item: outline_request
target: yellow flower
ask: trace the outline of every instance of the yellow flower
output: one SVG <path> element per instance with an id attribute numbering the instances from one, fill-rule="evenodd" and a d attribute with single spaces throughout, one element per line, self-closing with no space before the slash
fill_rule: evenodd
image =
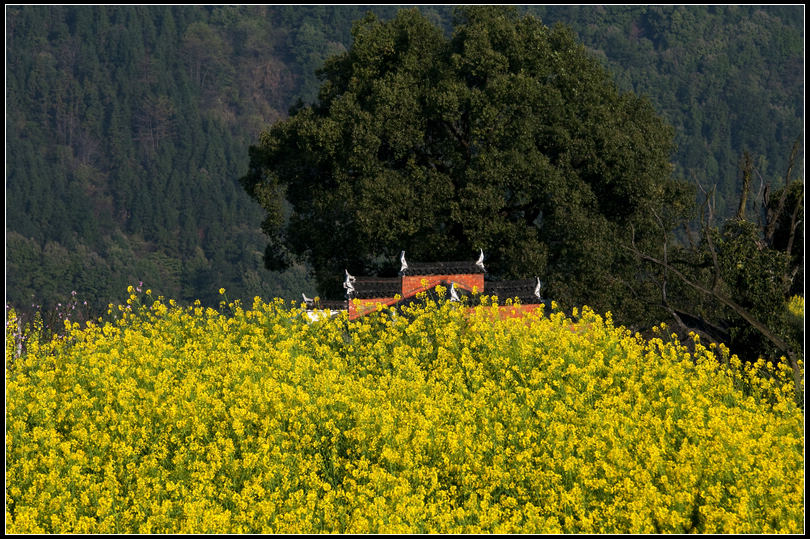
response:
<path id="1" fill-rule="evenodd" d="M 23 368 L 7 375 L 7 531 L 29 533 L 637 533 L 641 532 L 774 533 L 803 530 L 803 415 L 794 400 L 789 362 L 746 365 L 722 347 L 695 345 L 691 353 L 659 326 L 659 336 L 648 342 L 583 305 L 576 326 L 562 311 L 503 320 L 488 305 L 468 311 L 430 302 L 406 308 L 406 316 L 371 315 L 349 323 L 345 316 L 308 325 L 292 305 L 255 298 L 251 308 L 221 313 L 197 304 L 187 309 L 161 300 L 115 324 L 71 329 L 71 339 L 30 350 L 18 359 Z"/>

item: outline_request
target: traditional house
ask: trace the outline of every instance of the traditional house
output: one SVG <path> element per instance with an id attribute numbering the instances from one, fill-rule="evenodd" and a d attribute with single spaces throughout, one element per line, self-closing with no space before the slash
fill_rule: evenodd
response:
<path id="1" fill-rule="evenodd" d="M 451 301 L 460 301 L 462 296 L 468 296 L 467 305 L 475 305 L 480 295 L 497 296 L 502 304 L 509 299 L 517 299 L 516 305 L 501 305 L 502 314 L 506 316 L 519 316 L 549 303 L 541 297 L 542 284 L 537 278 L 505 281 L 490 281 L 486 279 L 482 252 L 477 262 L 406 263 L 403 252 L 401 258 L 402 268 L 398 277 L 385 278 L 377 277 L 353 277 L 347 270 L 344 285 L 346 292 L 346 301 L 340 303 L 332 301 L 322 303 L 319 307 L 334 310 L 348 309 L 349 318 L 354 319 L 376 311 L 379 305 L 394 306 L 413 302 L 421 292 L 431 293 L 438 285 L 447 289 L 446 298 Z"/>

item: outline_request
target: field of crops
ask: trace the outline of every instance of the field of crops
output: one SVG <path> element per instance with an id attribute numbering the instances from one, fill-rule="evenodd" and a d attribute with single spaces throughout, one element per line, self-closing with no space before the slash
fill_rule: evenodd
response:
<path id="1" fill-rule="evenodd" d="M 104 323 L 70 327 L 56 340 L 39 343 L 29 328 L 25 350 L 17 345 L 14 313 L 8 314 L 6 346 L 6 533 L 248 533 L 252 532 L 441 533 L 632 532 L 776 533 L 804 531 L 804 421 L 787 364 L 744 366 L 724 348 L 677 342 L 665 327 L 656 327 L 659 337 L 646 341 L 585 308 L 568 317 L 559 312 L 504 319 L 487 303 L 472 310 L 429 301 L 404 313 L 381 312 L 351 322 L 344 316 L 310 323 L 299 307 L 256 299 L 251 307 L 224 301 L 220 309 L 184 308 L 133 290 L 126 306 L 112 310 Z"/>

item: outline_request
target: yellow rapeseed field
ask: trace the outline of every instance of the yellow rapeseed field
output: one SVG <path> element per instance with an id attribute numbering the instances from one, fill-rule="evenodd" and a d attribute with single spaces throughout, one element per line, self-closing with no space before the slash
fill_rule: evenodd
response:
<path id="1" fill-rule="evenodd" d="M 6 345 L 6 533 L 556 533 L 783 533 L 804 532 L 804 420 L 796 401 L 790 366 L 761 363 L 745 366 L 724 348 L 679 342 L 661 325 L 657 337 L 647 341 L 584 307 L 570 318 L 558 312 L 515 318 L 499 318 L 497 307 L 487 304 L 472 309 L 429 301 L 403 312 L 383 311 L 352 322 L 344 315 L 311 323 L 299 307 L 256 299 L 250 308 L 233 301 L 217 310 L 195 305 L 186 308 L 132 291 L 127 305 L 111 311 L 108 322 L 68 326 L 63 336 L 42 344 L 31 338 L 23 351 L 17 345 L 14 313 L 9 314 Z"/>

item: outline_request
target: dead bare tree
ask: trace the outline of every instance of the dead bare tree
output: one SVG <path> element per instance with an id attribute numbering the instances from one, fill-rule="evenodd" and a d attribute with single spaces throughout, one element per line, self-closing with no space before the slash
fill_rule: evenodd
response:
<path id="1" fill-rule="evenodd" d="M 770 185 L 766 186 L 764 196 L 764 200 L 767 211 L 765 231 L 765 239 L 768 244 L 772 245 L 779 217 L 782 213 L 787 199 L 788 191 L 788 187 L 792 181 L 791 176 L 799 149 L 799 141 L 797 140 L 793 146 L 785 179 L 785 188 L 781 191 L 781 195 L 778 202 L 775 207 L 770 203 Z M 791 228 L 793 231 L 796 221 L 795 217 L 797 212 L 795 210 Z M 799 204 L 796 204 L 796 210 L 798 210 Z"/>

